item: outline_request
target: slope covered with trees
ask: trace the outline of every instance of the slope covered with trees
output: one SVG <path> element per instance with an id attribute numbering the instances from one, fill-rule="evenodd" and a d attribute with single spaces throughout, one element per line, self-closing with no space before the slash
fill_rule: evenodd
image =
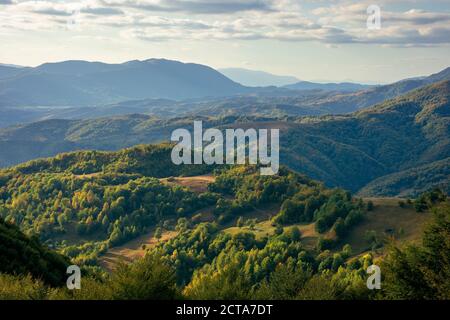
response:
<path id="1" fill-rule="evenodd" d="M 325 245 L 331 247 L 339 241 L 339 237 L 360 220 L 364 211 L 364 203 L 353 199 L 349 192 L 328 189 L 316 182 L 283 168 L 277 176 L 260 176 L 258 168 L 241 166 L 233 168 L 225 167 L 216 172 L 216 180 L 209 187 L 209 191 L 197 193 L 179 185 L 163 183 L 158 178 L 187 175 L 196 175 L 213 170 L 211 166 L 174 166 L 170 159 L 171 145 L 154 146 L 141 146 L 116 152 L 100 152 L 88 151 L 62 154 L 54 158 L 33 161 L 0 172 L 0 215 L 7 221 L 17 224 L 25 233 L 38 235 L 40 239 L 78 261 L 95 265 L 96 258 L 110 247 L 122 244 L 133 238 L 143 234 L 156 226 L 174 228 L 178 219 L 190 217 L 199 210 L 210 208 L 218 225 L 226 225 L 256 209 L 269 205 L 282 207 L 273 218 L 273 224 L 288 225 L 294 223 L 316 223 L 319 233 L 325 233 L 332 229 L 336 235 L 327 240 Z"/>
<path id="2" fill-rule="evenodd" d="M 55 286 L 65 284 L 66 269 L 69 264 L 69 259 L 52 251 L 41 244 L 37 237 L 28 237 L 23 234 L 17 226 L 7 223 L 0 217 L 0 273 L 15 275 L 31 275 L 35 278 L 43 280 L 46 283 Z"/>
<path id="3" fill-rule="evenodd" d="M 383 195 L 386 196 L 415 196 L 437 186 L 443 190 L 448 194 L 450 194 L 450 185 L 449 181 L 450 173 L 450 158 L 446 158 L 432 163 L 398 172 L 378 178 L 368 184 L 358 192 L 358 195 L 366 197 L 371 196 Z"/>
<path id="4" fill-rule="evenodd" d="M 0 145 L 3 151 L 0 155 L 0 163 L 4 166 L 27 160 L 33 157 L 53 156 L 57 153 L 75 149 L 90 149 L 111 150 L 138 144 L 168 140 L 172 131 L 178 128 L 192 129 L 194 119 L 204 121 L 204 127 L 233 128 L 281 128 L 281 162 L 292 169 L 324 182 L 329 186 L 337 186 L 356 192 L 374 180 L 386 176 L 385 180 L 398 182 L 395 186 L 382 188 L 374 194 L 405 195 L 416 194 L 432 186 L 444 184 L 448 181 L 442 169 L 442 161 L 450 157 L 450 110 L 449 100 L 450 94 L 450 81 L 445 81 L 413 91 L 402 97 L 387 101 L 354 114 L 337 116 L 272 118 L 248 116 L 205 117 L 187 117 L 168 120 L 162 120 L 151 116 L 139 115 L 79 121 L 54 120 L 7 129 L 0 131 Z M 408 177 L 399 179 L 389 175 L 402 172 Z M 410 169 L 417 173 L 410 174 Z"/>
<path id="5" fill-rule="evenodd" d="M 83 277 L 81 290 L 69 291 L 63 287 L 51 288 L 29 277 L 17 277 L 0 274 L 0 298 L 27 299 L 181 299 L 275 299 L 279 300 L 300 299 L 341 299 L 345 300 L 364 299 L 449 299 L 449 244 L 450 232 L 449 225 L 450 209 L 447 197 L 437 190 L 421 195 L 419 201 L 433 211 L 434 218 L 424 232 L 422 243 L 398 247 L 392 245 L 385 256 L 377 257 L 375 251 L 354 257 L 350 246 L 346 245 L 331 251 L 323 248 L 308 249 L 302 244 L 299 230 L 294 227 L 285 228 L 265 238 L 257 239 L 249 232 L 242 232 L 232 235 L 222 232 L 216 223 L 203 223 L 193 226 L 180 222 L 178 237 L 148 250 L 146 256 L 128 265 L 121 263 L 113 273 L 101 277 L 89 275 Z M 366 285 L 367 277 L 366 269 L 374 263 L 381 266 L 383 275 L 381 290 L 368 290 Z"/>
<path id="6" fill-rule="evenodd" d="M 301 124 L 297 128 L 293 128 L 283 135 L 285 140 L 282 144 L 282 162 L 291 168 L 332 185 L 342 186 L 353 191 L 357 191 L 373 180 L 389 174 L 431 164 L 436 161 L 443 161 L 450 156 L 450 81 L 445 81 L 414 91 L 409 94 L 348 116 L 324 117 L 317 119 L 300 119 Z M 397 187 L 400 193 L 404 190 L 413 190 L 416 179 L 404 180 L 404 185 Z M 424 185 L 434 180 L 434 176 L 426 178 L 429 182 L 420 182 Z M 449 183 L 448 177 L 439 183 Z"/>
<path id="7" fill-rule="evenodd" d="M 165 186 L 154 177 L 165 177 L 185 174 L 202 172 L 202 166 L 189 167 L 173 165 L 170 159 L 170 146 L 144 146 L 113 153 L 83 152 L 64 154 L 52 159 L 35 161 L 7 170 L 0 172 L 0 216 L 20 226 L 25 233 L 38 235 L 42 241 L 48 241 L 54 247 L 64 248 L 63 252 L 72 257 L 77 257 L 86 262 L 93 261 L 99 253 L 114 245 L 122 243 L 142 233 L 161 220 L 184 215 L 210 204 L 211 200 L 206 196 L 200 197 L 182 188 Z"/>
<path id="8" fill-rule="evenodd" d="M 277 176 L 260 176 L 258 166 L 241 166 L 214 168 L 215 177 L 206 190 L 192 191 L 175 183 L 168 183 L 174 176 L 200 174 L 214 169 L 204 166 L 172 166 L 170 160 L 171 145 L 137 147 L 116 152 L 98 152 L 88 151 L 65 154 L 53 158 L 34 161 L 0 172 L 0 215 L 7 223 L 0 223 L 1 243 L 11 243 L 18 249 L 10 251 L 10 246 L 0 247 L 0 257 L 4 260 L 0 274 L 0 298 L 67 299 L 169 299 L 178 298 L 201 299 L 348 299 L 445 297 L 447 283 L 441 281 L 446 277 L 448 249 L 445 245 L 447 234 L 448 197 L 438 189 L 424 194 L 410 204 L 421 213 L 437 207 L 436 221 L 424 239 L 424 249 L 395 249 L 386 260 L 386 290 L 381 292 L 369 291 L 365 284 L 368 266 L 377 262 L 378 246 L 362 255 L 355 255 L 345 240 L 352 229 L 365 219 L 372 206 L 343 189 L 330 189 L 318 182 L 283 167 Z M 156 227 L 161 231 L 176 231 L 175 236 L 146 249 L 146 256 L 130 264 L 119 264 L 109 276 L 96 268 L 98 257 L 110 248 L 124 243 Z M 86 266 L 90 272 L 84 274 L 82 291 L 70 292 L 59 286 L 68 260 L 41 247 L 38 238 L 79 265 Z M 395 274 L 406 268 L 413 268 L 416 262 L 416 258 L 424 278 L 435 281 L 426 289 L 409 282 L 396 282 Z M 258 238 L 252 230 L 252 216 L 270 207 L 278 208 L 267 218 L 274 230 Z M 301 226 L 313 226 L 318 236 L 315 243 L 306 243 Z M 245 218 L 249 226 L 233 233 L 227 232 L 230 226 L 242 224 Z M 201 217 L 207 211 L 213 216 L 211 222 L 202 222 Z M 29 235 L 24 236 L 17 227 Z M 442 266 L 442 272 L 435 266 Z"/>

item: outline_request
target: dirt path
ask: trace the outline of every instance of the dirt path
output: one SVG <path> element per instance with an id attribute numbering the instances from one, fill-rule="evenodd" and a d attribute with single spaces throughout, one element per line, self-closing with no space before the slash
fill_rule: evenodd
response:
<path id="1" fill-rule="evenodd" d="M 136 259 L 144 256 L 146 251 L 145 249 L 151 248 L 161 242 L 167 241 L 175 237 L 179 233 L 175 231 L 167 231 L 163 232 L 162 237 L 158 239 L 154 237 L 154 229 L 152 231 L 137 238 L 132 240 L 121 246 L 112 248 L 108 250 L 108 252 L 99 258 L 99 265 L 109 271 L 113 270 L 115 265 L 118 261 L 122 260 L 126 262 L 131 262 Z"/>

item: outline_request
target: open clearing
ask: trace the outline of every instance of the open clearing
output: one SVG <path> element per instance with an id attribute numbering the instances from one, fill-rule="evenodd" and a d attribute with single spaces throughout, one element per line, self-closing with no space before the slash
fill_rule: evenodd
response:
<path id="1" fill-rule="evenodd" d="M 192 192 L 201 193 L 208 191 L 208 184 L 215 182 L 215 177 L 211 175 L 200 175 L 202 176 L 182 177 L 175 177 L 160 179 L 162 183 L 170 185 L 177 185 L 189 188 Z"/>
<path id="2" fill-rule="evenodd" d="M 401 199 L 395 198 L 369 198 L 363 200 L 367 201 L 371 200 L 374 204 L 374 210 L 367 212 L 365 220 L 353 228 L 348 236 L 343 239 L 342 244 L 350 244 L 355 255 L 371 250 L 371 242 L 367 241 L 366 233 L 374 231 L 378 239 L 382 241 L 389 239 L 393 240 L 398 244 L 415 242 L 420 241 L 423 229 L 425 225 L 432 215 L 426 212 L 417 213 L 410 204 L 403 208 L 398 205 Z M 241 232 L 253 232 L 256 238 L 260 239 L 265 236 L 274 234 L 275 228 L 268 219 L 267 215 L 273 215 L 274 211 L 269 214 L 266 210 L 266 217 L 259 217 L 258 221 L 252 229 L 248 226 L 240 227 L 231 227 L 223 230 L 232 235 Z M 319 235 L 315 229 L 315 223 L 309 224 L 298 224 L 292 225 L 299 228 L 302 236 L 301 241 L 307 249 L 313 249 L 316 245 Z M 249 216 L 257 217 L 257 213 L 253 212 Z M 339 246 L 336 250 L 341 250 Z"/>
<path id="3" fill-rule="evenodd" d="M 126 262 L 130 262 L 136 259 L 144 256 L 147 248 L 151 248 L 160 242 L 164 242 L 169 240 L 175 237 L 179 233 L 175 231 L 164 231 L 160 239 L 154 238 L 154 229 L 152 231 L 135 239 L 132 240 L 121 246 L 112 248 L 108 250 L 108 252 L 99 258 L 99 264 L 104 268 L 109 271 L 113 270 L 115 265 L 118 261 L 122 260 Z"/>
<path id="4" fill-rule="evenodd" d="M 366 233 L 374 230 L 377 236 L 380 240 L 392 239 L 398 244 L 416 242 L 420 241 L 423 229 L 425 225 L 432 215 L 427 212 L 417 213 L 411 205 L 408 205 L 402 209 L 399 205 L 400 198 L 366 198 L 365 201 L 371 200 L 374 204 L 374 210 L 368 212 L 365 220 L 354 228 L 348 237 L 343 240 L 344 243 L 350 243 L 355 254 L 361 253 L 370 249 L 370 244 L 366 239 Z"/>

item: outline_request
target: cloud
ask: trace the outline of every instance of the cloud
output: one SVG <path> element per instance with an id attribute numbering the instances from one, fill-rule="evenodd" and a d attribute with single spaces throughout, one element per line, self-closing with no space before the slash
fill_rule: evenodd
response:
<path id="1" fill-rule="evenodd" d="M 37 8 L 33 10 L 34 13 L 47 15 L 54 16 L 70 16 L 74 13 L 68 10 L 60 10 L 53 8 Z"/>
<path id="2" fill-rule="evenodd" d="M 223 14 L 247 11 L 272 11 L 273 4 L 272 1 L 266 0 L 183 0 L 140 0 L 136 1 L 132 0 L 101 0 L 105 5 L 122 7 L 126 7 L 157 12 L 182 12 L 202 14 Z"/>
<path id="3" fill-rule="evenodd" d="M 390 23 L 409 23 L 413 25 L 423 25 L 439 23 L 446 23 L 450 22 L 450 13 L 427 12 L 423 10 L 418 10 L 412 9 L 403 13 L 386 13 L 383 18 Z"/>
<path id="4" fill-rule="evenodd" d="M 450 12 L 431 12 L 423 10 L 411 9 L 404 11 L 389 11 L 382 4 L 381 9 L 381 30 L 368 30 L 365 26 L 367 18 L 366 10 L 369 2 L 361 2 L 356 4 L 336 4 L 325 7 L 319 7 L 310 12 L 318 17 L 317 22 L 322 25 L 330 25 L 337 26 L 347 34 L 352 36 L 350 41 L 348 42 L 348 38 L 344 37 L 342 43 L 354 43 L 377 44 L 391 46 L 405 46 L 409 47 L 416 46 L 445 45 L 450 44 L 450 33 L 448 33 L 448 25 L 450 21 Z M 334 40 L 338 44 L 342 40 L 330 38 L 325 41 L 330 42 Z"/>
<path id="5" fill-rule="evenodd" d="M 123 37 L 151 41 L 190 40 L 213 40 L 230 41 L 238 40 L 255 41 L 264 39 L 295 42 L 306 41 L 318 42 L 328 46 L 352 44 L 366 44 L 396 46 L 429 46 L 450 45 L 450 35 L 449 30 L 450 12 L 435 12 L 409 8 L 403 11 L 388 11 L 386 1 L 380 0 L 382 6 L 381 17 L 381 30 L 368 30 L 366 26 L 368 2 L 330 1 L 317 2 L 305 9 L 307 3 L 294 0 L 138 0 L 76 0 L 65 2 L 44 0 L 16 2 L 12 5 L 4 6 L 0 12 L 0 27 L 33 30 L 59 28 L 76 14 L 83 25 L 83 32 L 90 32 L 94 36 L 102 36 L 101 32 L 107 29 Z"/>
<path id="6" fill-rule="evenodd" d="M 0 5 L 8 5 L 13 4 L 13 1 L 11 0 L 0 0 Z"/>
<path id="7" fill-rule="evenodd" d="M 383 45 L 411 47 L 414 46 L 420 47 L 421 46 L 433 46 L 446 44 L 450 44 L 449 33 L 450 35 L 450 27 L 428 27 L 416 29 L 405 29 L 394 27 L 380 30 L 380 33 L 369 33 L 365 36 L 359 38 L 357 42 L 364 43 L 379 44 Z"/>
<path id="8" fill-rule="evenodd" d="M 125 13 L 120 9 L 104 7 L 87 7 L 80 10 L 83 14 L 84 13 L 95 15 L 121 15 Z"/>

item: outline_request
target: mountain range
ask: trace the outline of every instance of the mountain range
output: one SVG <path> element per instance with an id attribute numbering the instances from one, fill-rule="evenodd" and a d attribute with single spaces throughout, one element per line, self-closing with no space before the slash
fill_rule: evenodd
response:
<path id="1" fill-rule="evenodd" d="M 0 65 L 0 128 L 50 119 L 87 119 L 116 116 L 137 113 L 165 118 L 180 117 L 198 114 L 213 116 L 245 115 L 272 117 L 317 115 L 350 113 L 398 96 L 419 87 L 450 78 L 449 68 L 428 77 L 413 78 L 382 86 L 367 86 L 353 83 L 323 84 L 302 81 L 288 86 L 280 87 L 247 87 L 232 81 L 214 69 L 203 65 L 182 63 L 176 61 L 151 59 L 143 61 L 132 61 L 121 64 L 111 64 L 81 61 L 68 61 L 56 63 L 47 63 L 34 68 L 5 65 Z"/>
<path id="2" fill-rule="evenodd" d="M 224 96 L 245 93 L 248 89 L 241 85 L 234 82 L 212 68 L 202 65 L 159 59 L 150 59 L 143 61 L 136 60 L 120 64 L 109 64 L 97 62 L 77 61 L 68 61 L 57 63 L 46 63 L 34 68 L 17 68 L 4 66 L 0 67 L 0 107 L 25 106 L 77 106 L 100 105 L 128 100 L 152 98 L 186 99 L 210 96 Z"/>
<path id="3" fill-rule="evenodd" d="M 334 91 L 351 92 L 360 91 L 374 86 L 355 83 L 348 82 L 336 83 L 317 83 L 306 81 L 300 81 L 293 84 L 285 85 L 284 88 L 295 90 L 315 90 Z"/>
<path id="4" fill-rule="evenodd" d="M 252 70 L 241 68 L 226 68 L 222 69 L 217 70 L 234 81 L 246 86 L 254 87 L 258 87 L 275 86 L 279 87 L 295 83 L 299 81 L 296 77 L 290 76 L 285 76 L 275 75 L 267 72 Z"/>

